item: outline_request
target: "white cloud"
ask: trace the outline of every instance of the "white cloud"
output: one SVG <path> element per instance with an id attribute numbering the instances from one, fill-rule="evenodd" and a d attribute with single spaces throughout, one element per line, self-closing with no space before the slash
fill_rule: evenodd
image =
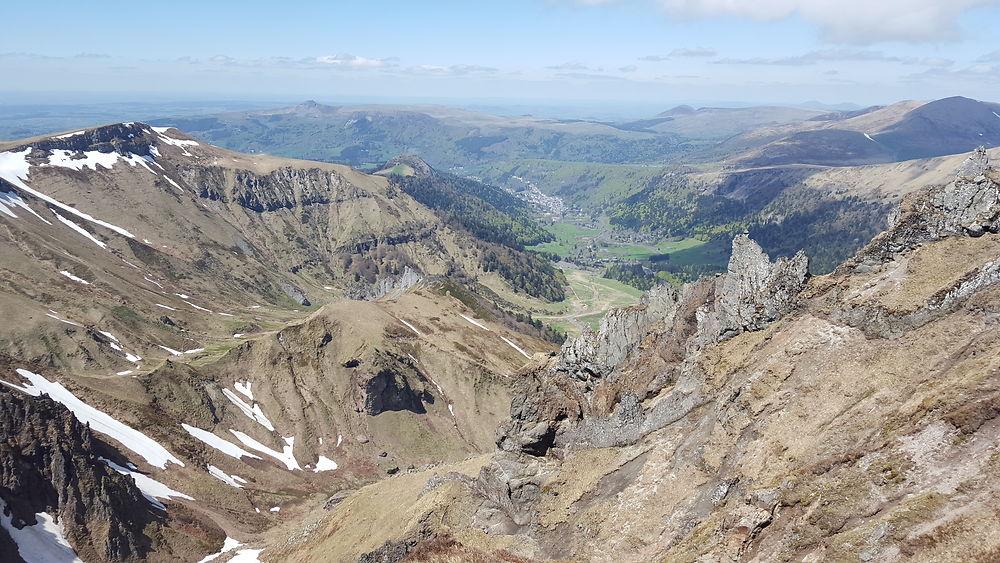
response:
<path id="1" fill-rule="evenodd" d="M 678 48 L 670 52 L 670 56 L 689 57 L 708 57 L 715 56 L 717 53 L 715 49 L 702 47 L 698 47 L 694 48 Z"/>
<path id="2" fill-rule="evenodd" d="M 893 40 L 916 42 L 951 40 L 958 39 L 957 19 L 961 14 L 974 7 L 1000 4 L 999 0 L 756 0 L 658 0 L 670 13 L 685 17 L 741 16 L 763 21 L 772 21 L 796 15 L 820 26 L 824 39 L 834 42 L 864 44 Z"/>
<path id="3" fill-rule="evenodd" d="M 981 85 L 985 83 L 995 83 L 1000 82 L 1000 65 L 982 64 L 974 64 L 963 68 L 957 69 L 931 68 L 923 72 L 902 76 L 900 80 L 906 82 L 914 82 L 938 85 L 945 84 L 952 86 L 956 84 L 974 84 Z"/>
<path id="4" fill-rule="evenodd" d="M 551 70 L 570 71 L 583 71 L 590 70 L 589 67 L 579 62 L 571 61 L 556 65 L 548 66 L 546 68 Z"/>
<path id="5" fill-rule="evenodd" d="M 403 71 L 407 74 L 424 74 L 440 76 L 463 76 L 473 74 L 483 75 L 484 74 L 492 74 L 498 72 L 497 68 L 479 65 L 458 64 L 449 66 L 425 64 Z"/>
<path id="6" fill-rule="evenodd" d="M 827 62 L 840 62 L 844 61 L 857 62 L 884 62 L 934 67 L 949 67 L 955 62 L 948 59 L 938 58 L 928 58 L 902 57 L 887 55 L 880 51 L 855 49 L 828 49 L 824 50 L 813 51 L 800 55 L 772 58 L 721 59 L 714 62 L 721 64 L 769 65 L 778 66 L 804 66 Z"/>
<path id="7" fill-rule="evenodd" d="M 385 62 L 380 59 L 374 59 L 357 56 L 345 53 L 330 55 L 316 57 L 315 62 L 333 67 L 356 68 L 374 68 L 384 66 Z"/>

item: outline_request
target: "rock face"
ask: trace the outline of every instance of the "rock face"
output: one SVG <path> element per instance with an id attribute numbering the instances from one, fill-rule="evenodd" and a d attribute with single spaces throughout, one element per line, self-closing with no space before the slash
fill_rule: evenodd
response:
<path id="1" fill-rule="evenodd" d="M 0 385 L 0 434 L 4 437 L 3 448 L 6 452 L 0 459 L 0 496 L 10 512 L 14 526 L 36 524 L 35 514 L 45 512 L 56 515 L 66 537 L 84 561 L 129 561 L 142 559 L 150 548 L 150 540 L 144 534 L 144 528 L 158 518 L 131 479 L 109 469 L 97 459 L 99 444 L 89 429 L 79 423 L 67 409 L 45 397 L 26 397 Z M 18 561 L 12 554 L 0 554 L 3 561 Z"/>
<path id="2" fill-rule="evenodd" d="M 424 280 L 423 274 L 405 265 L 402 274 L 382 277 L 373 285 L 364 285 L 360 284 L 348 289 L 346 296 L 351 299 L 370 301 L 382 298 L 391 299 L 396 299 L 407 290 L 415 286 Z"/>
<path id="3" fill-rule="evenodd" d="M 640 306 L 612 310 L 603 318 L 598 332 L 588 331 L 564 344 L 559 358 L 528 377 L 521 393 L 516 395 L 511 406 L 511 420 L 498 428 L 498 446 L 502 451 L 544 455 L 552 447 L 570 448 L 581 443 L 592 447 L 632 443 L 690 409 L 698 402 L 687 396 L 677 404 L 662 402 L 653 409 L 644 409 L 639 403 L 680 380 L 684 365 L 676 363 L 690 348 L 724 340 L 744 332 L 761 330 L 793 309 L 808 277 L 808 260 L 801 252 L 791 259 L 780 258 L 773 263 L 757 244 L 745 235 L 736 236 L 727 274 L 686 287 L 681 294 L 667 285 L 653 289 Z M 632 369 L 634 356 L 644 339 L 657 335 L 662 358 L 674 360 L 674 366 L 659 374 L 647 369 Z"/>
<path id="4" fill-rule="evenodd" d="M 433 396 L 423 388 L 414 388 L 414 385 L 427 384 L 426 379 L 412 363 L 390 354 L 377 352 L 367 369 L 370 374 L 363 376 L 359 384 L 362 389 L 364 409 L 367 414 L 374 416 L 386 411 L 396 411 L 405 410 L 418 414 L 426 413 L 425 401 L 433 402 Z"/>
<path id="5" fill-rule="evenodd" d="M 722 340 L 743 332 L 760 330 L 792 309 L 798 294 L 803 288 L 808 275 L 808 259 L 801 251 L 790 259 L 780 258 L 773 263 L 757 243 L 751 240 L 745 233 L 733 239 L 732 254 L 725 276 L 720 278 L 717 291 L 716 318 L 718 338 Z"/>
<path id="6" fill-rule="evenodd" d="M 844 265 L 850 267 L 879 265 L 890 261 L 896 256 L 923 243 L 948 237 L 966 235 L 975 237 L 1000 231 L 1000 174 L 997 170 L 988 168 L 987 153 L 983 150 L 975 152 L 960 169 L 955 180 L 942 188 L 914 193 L 904 199 L 888 230 L 878 236 L 852 260 Z"/>

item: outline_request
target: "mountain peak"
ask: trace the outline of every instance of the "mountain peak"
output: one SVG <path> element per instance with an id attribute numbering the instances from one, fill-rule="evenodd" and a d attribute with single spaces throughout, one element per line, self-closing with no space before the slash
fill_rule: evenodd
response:
<path id="1" fill-rule="evenodd" d="M 339 107 L 319 103 L 314 100 L 308 100 L 289 108 L 292 113 L 300 115 L 320 115 L 329 114 L 337 111 Z"/>
<path id="2" fill-rule="evenodd" d="M 395 175 L 425 177 L 431 176 L 436 172 L 428 163 L 418 156 L 411 154 L 402 154 L 390 160 L 376 173 L 382 175 Z"/>
<path id="3" fill-rule="evenodd" d="M 683 115 L 688 115 L 696 113 L 697 111 L 695 108 L 689 105 L 679 105 L 670 109 L 659 114 L 657 117 L 665 117 Z"/>

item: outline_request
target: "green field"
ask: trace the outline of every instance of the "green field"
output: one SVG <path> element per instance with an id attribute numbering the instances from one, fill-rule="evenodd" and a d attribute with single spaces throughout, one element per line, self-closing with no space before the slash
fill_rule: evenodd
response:
<path id="1" fill-rule="evenodd" d="M 706 243 L 702 243 L 675 251 L 671 251 L 669 260 L 671 264 L 680 265 L 711 264 L 725 267 L 729 260 L 731 249 L 731 243 L 722 239 L 714 239 Z"/>
<path id="2" fill-rule="evenodd" d="M 375 173 L 381 175 L 390 175 L 409 176 L 413 176 L 415 173 L 414 169 L 410 166 L 405 164 L 397 164 L 390 168 L 381 170 Z"/>
<path id="3" fill-rule="evenodd" d="M 642 261 L 649 260 L 651 256 L 670 253 L 672 258 L 675 253 L 679 253 L 686 250 L 689 255 L 696 255 L 699 249 L 707 243 L 693 238 L 688 238 L 677 241 L 669 241 L 647 246 L 643 245 L 608 246 L 601 251 L 626 259 Z"/>
<path id="4" fill-rule="evenodd" d="M 584 325 L 597 330 L 601 319 L 609 309 L 637 304 L 643 292 L 618 281 L 602 278 L 597 273 L 574 269 L 564 269 L 569 285 L 567 296 L 568 311 L 559 314 L 535 315 L 536 318 L 558 330 L 573 335 L 578 334 Z"/>
<path id="5" fill-rule="evenodd" d="M 531 250 L 555 254 L 561 257 L 568 257 L 580 246 L 585 246 L 601 233 L 601 230 L 584 228 L 573 224 L 561 222 L 542 227 L 547 231 L 551 233 L 556 237 L 555 241 L 535 245 L 527 248 Z"/>

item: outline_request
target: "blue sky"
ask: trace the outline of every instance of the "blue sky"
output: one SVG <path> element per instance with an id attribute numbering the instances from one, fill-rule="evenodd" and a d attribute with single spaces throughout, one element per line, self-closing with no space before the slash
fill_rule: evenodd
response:
<path id="1" fill-rule="evenodd" d="M 796 103 L 811 100 L 833 103 L 883 104 L 902 99 L 930 99 L 953 95 L 1000 101 L 1000 42 L 992 39 L 1000 25 L 1000 0 L 535 0 L 426 2 L 374 0 L 367 2 L 168 2 L 154 3 L 86 2 L 6 3 L 3 10 L 8 26 L 0 39 L 0 101 L 22 101 L 50 91 L 61 101 L 110 92 L 122 99 L 192 99 L 220 97 L 235 99 L 444 101 L 473 98 L 672 104 L 725 102 Z"/>

